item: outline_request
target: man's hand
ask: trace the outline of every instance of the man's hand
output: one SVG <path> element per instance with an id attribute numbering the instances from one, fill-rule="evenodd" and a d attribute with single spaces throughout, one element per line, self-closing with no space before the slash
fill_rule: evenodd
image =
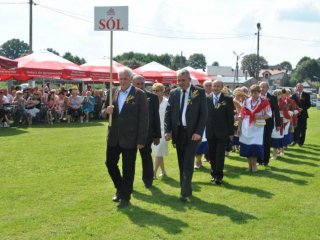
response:
<path id="1" fill-rule="evenodd" d="M 201 140 L 201 135 L 194 133 L 192 136 L 192 140 L 194 141 L 198 141 Z"/>
<path id="2" fill-rule="evenodd" d="M 165 133 L 165 140 L 168 141 L 172 139 L 172 134 L 170 133 Z"/>
<path id="3" fill-rule="evenodd" d="M 106 112 L 109 114 L 113 114 L 114 106 L 115 105 L 111 105 L 106 108 Z"/>
<path id="4" fill-rule="evenodd" d="M 158 145 L 160 143 L 160 139 L 159 138 L 155 138 L 154 140 L 153 138 L 153 143 L 154 145 Z"/>
<path id="5" fill-rule="evenodd" d="M 144 148 L 144 145 L 139 144 L 138 143 L 137 148 L 140 149 Z"/>

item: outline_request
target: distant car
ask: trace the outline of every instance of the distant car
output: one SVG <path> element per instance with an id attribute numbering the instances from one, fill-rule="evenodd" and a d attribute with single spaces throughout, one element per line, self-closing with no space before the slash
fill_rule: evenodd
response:
<path id="1" fill-rule="evenodd" d="M 316 106 L 317 104 L 317 99 L 313 99 L 309 100 L 311 101 L 311 106 Z"/>

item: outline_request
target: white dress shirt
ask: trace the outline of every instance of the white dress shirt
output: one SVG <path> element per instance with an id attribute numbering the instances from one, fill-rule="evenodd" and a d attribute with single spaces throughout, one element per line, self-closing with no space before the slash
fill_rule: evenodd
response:
<path id="1" fill-rule="evenodd" d="M 182 113 L 182 124 L 183 126 L 187 126 L 186 120 L 186 116 L 185 116 L 187 108 L 189 96 L 191 85 L 186 89 L 185 96 L 184 107 Z M 181 90 L 180 99 L 180 107 L 182 104 L 183 91 L 181 88 L 180 92 Z"/>
<path id="2" fill-rule="evenodd" d="M 122 108 L 130 91 L 132 87 L 132 85 L 131 85 L 125 90 L 120 90 L 118 94 L 118 105 L 119 113 L 121 113 Z"/>

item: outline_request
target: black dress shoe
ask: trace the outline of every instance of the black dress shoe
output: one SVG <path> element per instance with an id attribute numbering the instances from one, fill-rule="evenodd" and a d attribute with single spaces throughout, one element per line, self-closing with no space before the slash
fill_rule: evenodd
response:
<path id="1" fill-rule="evenodd" d="M 295 146 L 296 144 L 296 142 L 294 142 L 289 145 L 291 146 Z"/>
<path id="2" fill-rule="evenodd" d="M 149 184 L 145 184 L 145 188 L 151 188 L 152 187 L 152 183 L 147 183 Z"/>
<path id="3" fill-rule="evenodd" d="M 126 200 L 122 199 L 121 198 L 117 206 L 119 208 L 124 208 L 129 206 L 130 202 Z"/>
<path id="4" fill-rule="evenodd" d="M 179 200 L 183 202 L 187 202 L 188 201 L 187 197 L 186 197 L 182 195 L 180 195 Z"/>
<path id="5" fill-rule="evenodd" d="M 120 200 L 120 195 L 117 191 L 112 198 L 112 201 L 115 202 L 119 202 Z"/>
<path id="6" fill-rule="evenodd" d="M 216 185 L 221 185 L 222 183 L 222 181 L 218 179 L 215 179 L 214 182 Z"/>

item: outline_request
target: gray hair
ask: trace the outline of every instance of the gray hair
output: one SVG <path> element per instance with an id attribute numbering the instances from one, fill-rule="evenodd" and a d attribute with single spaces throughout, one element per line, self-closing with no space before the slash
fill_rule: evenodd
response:
<path id="1" fill-rule="evenodd" d="M 142 76 L 138 74 L 133 74 L 131 78 L 133 83 L 137 80 L 143 80 L 141 81 L 145 82 L 145 78 Z"/>
<path id="2" fill-rule="evenodd" d="M 212 86 L 212 80 L 205 80 L 203 84 L 203 87 L 210 85 Z"/>
<path id="3" fill-rule="evenodd" d="M 269 84 L 266 82 L 260 82 L 259 84 L 260 88 L 262 85 L 266 85 L 268 90 L 269 88 Z"/>
<path id="4" fill-rule="evenodd" d="M 121 67 L 118 72 L 118 76 L 121 76 L 119 75 L 123 73 L 129 78 L 131 78 L 133 74 L 132 70 L 130 68 L 126 67 Z"/>
<path id="5" fill-rule="evenodd" d="M 189 78 L 190 79 L 191 79 L 190 74 L 190 72 L 186 69 L 181 69 L 177 71 L 177 77 L 180 76 L 185 76 Z"/>

